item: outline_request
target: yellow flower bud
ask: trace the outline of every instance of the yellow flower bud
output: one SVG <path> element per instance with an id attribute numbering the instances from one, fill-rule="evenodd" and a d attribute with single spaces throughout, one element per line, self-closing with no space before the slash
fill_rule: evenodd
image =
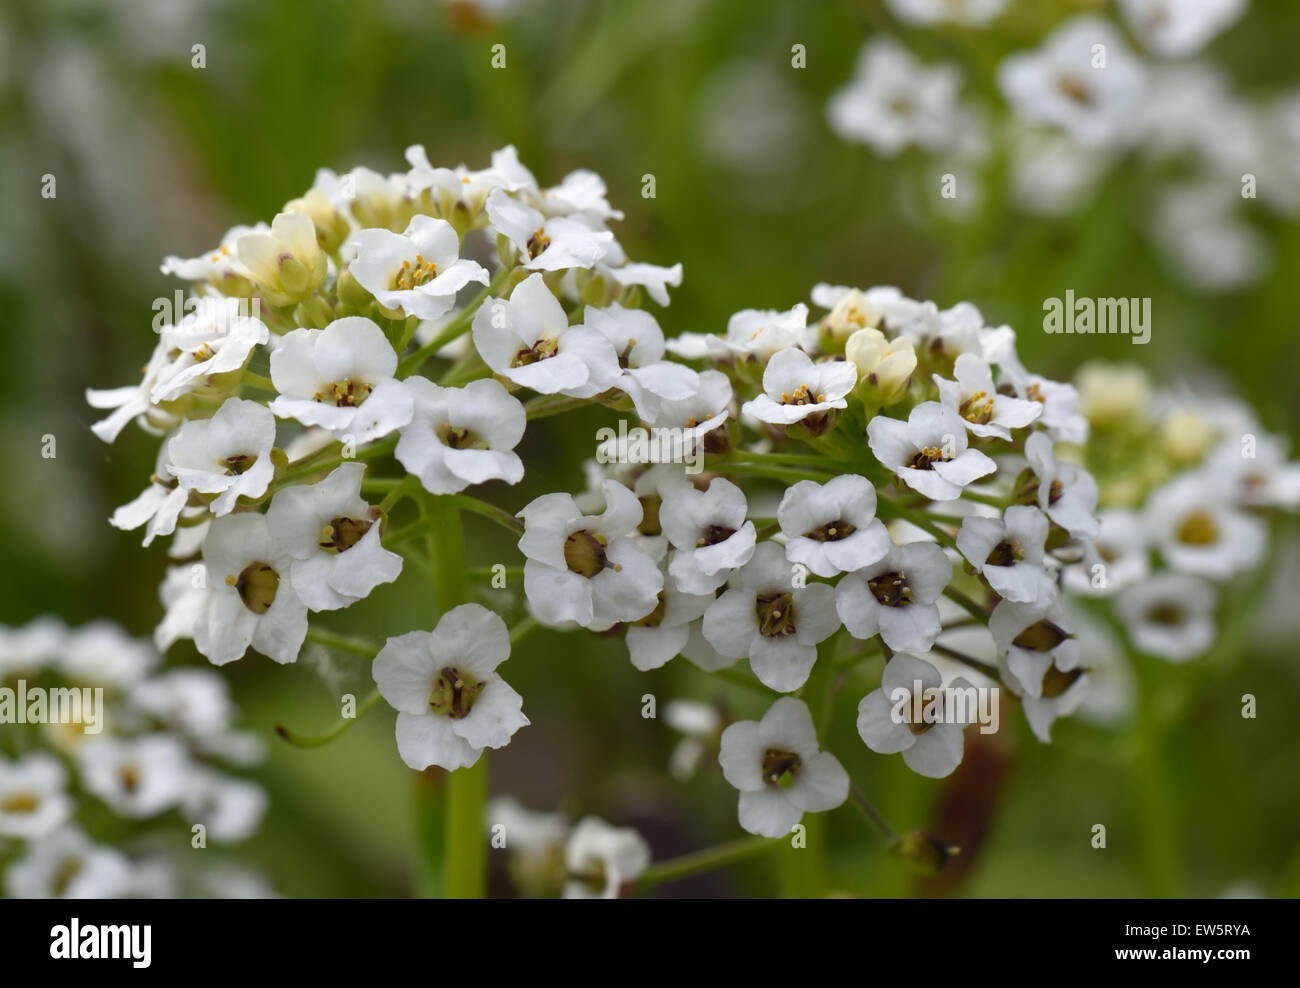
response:
<path id="1" fill-rule="evenodd" d="M 856 331 L 848 339 L 845 350 L 847 359 L 855 365 L 859 373 L 858 394 L 866 403 L 881 406 L 889 405 L 901 398 L 917 365 L 917 357 L 911 340 L 903 337 L 889 340 L 877 329 L 868 327 Z"/>

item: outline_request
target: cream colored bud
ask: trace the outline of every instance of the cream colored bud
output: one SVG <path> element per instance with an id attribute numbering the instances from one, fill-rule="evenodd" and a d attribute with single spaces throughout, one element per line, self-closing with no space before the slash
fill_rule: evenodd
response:
<path id="1" fill-rule="evenodd" d="M 911 339 L 901 337 L 890 341 L 877 329 L 865 328 L 852 333 L 846 344 L 846 358 L 856 366 L 859 375 L 858 392 L 865 402 L 882 406 L 890 404 L 902 396 L 917 365 L 917 358 Z"/>
<path id="2" fill-rule="evenodd" d="M 1080 412 L 1096 427 L 1104 429 L 1131 421 L 1140 421 L 1145 418 L 1150 392 L 1150 382 L 1145 370 L 1135 365 L 1093 362 L 1083 366 L 1077 375 L 1076 384 L 1080 397 Z"/>

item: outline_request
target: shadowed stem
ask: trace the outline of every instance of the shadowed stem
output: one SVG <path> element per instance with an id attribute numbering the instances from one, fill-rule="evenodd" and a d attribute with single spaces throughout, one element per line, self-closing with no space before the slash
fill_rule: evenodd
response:
<path id="1" fill-rule="evenodd" d="M 720 869 L 771 851 L 783 845 L 783 838 L 750 837 L 740 839 L 691 853 L 653 865 L 644 872 L 635 884 L 639 888 L 645 888 L 682 879 L 706 871 Z"/>

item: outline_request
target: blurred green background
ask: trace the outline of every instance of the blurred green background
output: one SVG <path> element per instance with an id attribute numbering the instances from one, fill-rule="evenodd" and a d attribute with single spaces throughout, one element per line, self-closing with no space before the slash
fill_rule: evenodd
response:
<path id="1" fill-rule="evenodd" d="M 1173 280 L 1141 231 L 1154 178 L 1120 165 L 1085 212 L 1057 220 L 1028 219 L 1005 206 L 1000 182 L 987 185 L 977 217 L 961 223 L 937 214 L 920 160 L 883 160 L 837 139 L 825 125 L 825 99 L 848 79 L 861 41 L 888 27 L 923 56 L 959 59 L 979 93 L 978 68 L 1031 44 L 1060 16 L 1098 4 L 1019 0 L 1001 25 L 983 32 L 903 30 L 874 2 L 714 0 L 537 0 L 493 24 L 432 3 L 257 0 L 111 2 L 8 0 L 0 10 L 0 321 L 6 374 L 0 397 L 1 514 L 0 621 L 15 625 L 49 611 L 73 624 L 108 615 L 143 636 L 157 623 L 164 550 L 107 526 L 107 515 L 146 485 L 158 441 L 132 427 L 110 448 L 91 436 L 83 389 L 134 383 L 153 343 L 151 302 L 179 286 L 157 272 L 163 255 L 194 256 L 234 224 L 266 219 L 310 186 L 316 167 L 404 170 L 403 148 L 424 142 L 434 164 L 484 166 L 492 149 L 511 142 L 544 185 L 581 166 L 600 172 L 627 218 L 615 231 L 633 259 L 684 266 L 686 279 L 660 317 L 667 333 L 722 330 L 731 311 L 805 302 L 813 283 L 895 284 L 914 297 L 976 302 L 990 324 L 1011 323 L 1029 368 L 1066 380 L 1083 360 L 1138 360 L 1169 386 L 1208 371 L 1252 403 L 1267 427 L 1297 437 L 1300 225 L 1258 216 L 1275 254 L 1271 273 L 1249 291 L 1205 298 Z M 1183 704 L 1173 729 L 1145 742 L 1075 721 L 1058 722 L 1052 746 L 1037 744 L 1016 711 L 993 742 L 970 742 L 962 774 L 938 783 L 911 775 L 899 759 L 870 754 L 854 732 L 850 706 L 878 681 L 878 662 L 843 690 L 830 746 L 895 827 L 924 826 L 965 847 L 962 865 L 945 883 L 917 883 L 849 806 L 830 814 L 833 887 L 858 895 L 1213 895 L 1246 880 L 1268 895 L 1300 894 L 1300 660 L 1297 655 L 1294 524 L 1290 524 L 1268 601 L 1233 644 L 1188 670 L 1149 669 L 1159 692 Z M 310 733 L 334 721 L 339 693 L 370 689 L 359 659 L 309 648 L 295 667 L 250 656 L 226 669 L 247 725 L 266 734 L 272 755 L 260 771 L 273 803 L 261 833 L 241 849 L 286 896 L 403 895 L 421 889 L 420 862 L 436 836 L 439 775 L 416 776 L 397 759 L 390 712 L 382 705 L 334 744 L 293 750 L 269 732 L 276 722 Z M 619 640 L 538 631 L 506 667 L 533 723 L 491 761 L 492 785 L 535 808 L 587 812 L 643 828 L 659 860 L 738 836 L 734 792 L 709 765 L 686 786 L 665 773 L 675 736 L 659 721 L 640 718 L 641 696 L 719 698 L 734 715 L 759 716 L 764 700 L 717 684 L 680 661 L 649 675 L 634 671 Z M 1244 92 L 1269 92 L 1299 84 L 1300 4 L 1255 0 L 1245 21 L 1214 43 L 1210 53 Z M 1080 295 L 1153 297 L 1153 342 L 1134 348 L 1125 337 L 1052 337 L 1039 332 L 1043 299 L 1072 288 Z M 555 418 L 528 430 L 525 483 L 486 494 L 512 511 L 546 490 L 579 490 L 593 431 Z M 421 576 L 411 574 L 322 626 L 379 636 L 432 626 L 434 607 Z M 771 894 L 777 865 L 762 861 L 664 889 L 681 894 Z M 513 544 L 470 518 L 472 562 L 520 564 Z M 203 662 L 185 641 L 170 652 L 172 664 Z M 1259 696 L 1259 719 L 1241 720 L 1240 695 Z M 1108 849 L 1090 848 L 1092 824 L 1108 825 Z M 521 605 L 509 591 L 494 601 L 512 621 Z M 507 45 L 507 68 L 490 68 L 490 46 Z M 57 436 L 57 459 L 40 458 L 42 435 Z M 791 45 L 807 46 L 807 68 L 791 68 Z M 38 194 L 45 173 L 57 176 L 57 199 Z M 642 175 L 656 176 L 657 198 L 641 199 Z M 206 46 L 206 68 L 191 68 L 191 45 Z M 1176 865 L 1172 875 L 1152 866 L 1152 853 Z"/>

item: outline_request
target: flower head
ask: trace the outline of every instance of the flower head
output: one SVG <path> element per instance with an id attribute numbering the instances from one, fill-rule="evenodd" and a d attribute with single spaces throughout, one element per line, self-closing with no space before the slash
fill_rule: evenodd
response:
<path id="1" fill-rule="evenodd" d="M 500 617 L 478 604 L 463 604 L 448 610 L 431 632 L 417 631 L 390 638 L 374 660 L 373 674 L 380 693 L 398 712 L 396 735 L 399 753 L 408 766 L 419 771 L 435 764 L 449 771 L 474 764 L 484 749 L 504 747 L 516 731 L 530 722 L 522 713 L 522 698 L 495 671 L 510 655 L 509 633 Z"/>
<path id="2" fill-rule="evenodd" d="M 820 750 L 813 722 L 806 703 L 791 696 L 777 699 L 759 721 L 740 721 L 732 724 L 722 733 L 719 763 L 728 782 L 740 790 L 738 814 L 741 827 L 756 835 L 773 838 L 787 836 L 806 812 L 822 812 L 839 806 L 848 798 L 849 778 L 833 754 Z"/>

